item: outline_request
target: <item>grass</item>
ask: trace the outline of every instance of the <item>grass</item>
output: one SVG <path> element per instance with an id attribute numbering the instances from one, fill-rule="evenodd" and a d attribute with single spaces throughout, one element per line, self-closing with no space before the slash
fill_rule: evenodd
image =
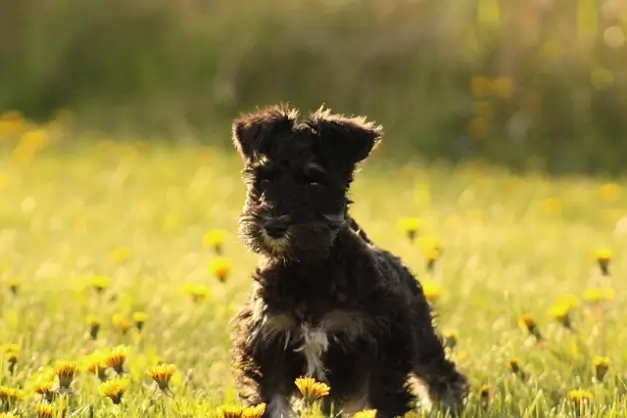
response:
<path id="1" fill-rule="evenodd" d="M 7 135 L 0 142 L 0 302 L 1 386 L 22 389 L 13 395 L 22 399 L 6 405 L 19 416 L 46 416 L 41 395 L 35 393 L 35 383 L 49 382 L 59 361 L 77 363 L 71 393 L 53 397 L 55 409 L 67 405 L 71 417 L 215 416 L 220 406 L 237 404 L 230 376 L 228 322 L 249 291 L 255 259 L 234 236 L 236 218 L 243 203 L 244 187 L 237 176 L 242 164 L 233 152 L 197 146 L 168 146 L 139 141 L 121 142 L 74 136 L 50 124 L 31 136 Z M 537 172 L 520 177 L 479 164 L 454 167 L 409 165 L 402 167 L 374 158 L 365 164 L 354 185 L 354 215 L 377 243 L 401 255 L 428 289 L 442 331 L 458 341 L 450 353 L 473 381 L 467 416 L 504 417 L 575 416 L 576 403 L 568 398 L 570 390 L 585 390 L 590 416 L 619 417 L 627 415 L 624 378 L 627 309 L 625 304 L 627 233 L 627 201 L 620 184 L 605 184 L 601 179 L 550 179 Z M 123 379 L 101 384 L 96 374 L 84 368 L 105 362 L 92 353 L 104 353 L 112 366 L 123 360 Z M 161 393 L 148 371 L 161 361 L 176 366 L 168 394 Z M 416 241 L 410 242 L 398 222 L 407 217 L 421 218 Z M 594 252 L 605 248 L 613 250 L 609 276 L 601 275 Z M 595 356 L 609 358 L 609 370 L 601 382 L 595 382 Z M 435 239 L 444 247 L 431 272 L 425 267 Z M 590 301 L 596 297 L 589 289 L 609 287 L 614 291 L 612 300 Z M 518 322 L 531 316 L 542 337 L 540 342 Z M 576 295 L 579 306 L 562 304 L 551 312 L 560 296 Z M 565 310 L 574 330 L 566 329 L 558 320 Z M 118 395 L 120 386 L 126 389 L 117 405 L 105 395 Z M 61 364 L 62 376 L 71 376 L 73 364 Z M 211 245 L 223 240 L 223 254 L 218 257 Z M 93 324 L 100 324 L 96 340 L 89 337 Z M 214 276 L 217 270 L 229 273 L 223 282 Z M 509 362 L 514 359 L 521 372 L 513 373 Z M 135 318 L 145 322 L 140 332 L 134 325 Z M 111 366 L 102 379 L 115 379 Z M 171 373 L 169 366 L 161 366 L 161 375 Z M 405 219 L 404 228 L 415 224 Z"/>

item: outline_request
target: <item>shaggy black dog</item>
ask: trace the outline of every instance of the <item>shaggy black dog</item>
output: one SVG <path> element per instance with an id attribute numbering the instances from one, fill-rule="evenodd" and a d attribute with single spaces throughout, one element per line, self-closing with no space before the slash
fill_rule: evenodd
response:
<path id="1" fill-rule="evenodd" d="M 442 342 L 434 330 L 431 311 L 418 281 L 396 256 L 375 246 L 346 211 L 351 201 L 347 196 L 357 164 L 368 156 L 381 137 L 381 128 L 362 118 L 349 118 L 321 109 L 300 122 L 296 111 L 283 106 L 273 106 L 236 119 L 233 126 L 234 143 L 246 163 L 243 176 L 247 189 L 247 198 L 239 223 L 241 240 L 261 257 L 261 261 L 253 276 L 255 285 L 249 300 L 233 321 L 235 332 L 234 368 L 240 397 L 248 404 L 267 403 L 266 417 L 291 416 L 290 401 L 296 390 L 295 379 L 300 376 L 310 376 L 329 384 L 331 391 L 325 407 L 332 403 L 336 412 L 353 413 L 362 409 L 377 409 L 378 417 L 396 417 L 410 410 L 415 399 L 408 379 L 413 375 L 422 382 L 429 399 L 452 411 L 459 411 L 467 394 L 467 380 L 446 357 Z"/>

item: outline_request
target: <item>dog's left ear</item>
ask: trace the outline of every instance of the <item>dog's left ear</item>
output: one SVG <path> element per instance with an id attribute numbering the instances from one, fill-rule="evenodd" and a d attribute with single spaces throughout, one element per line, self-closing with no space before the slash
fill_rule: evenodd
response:
<path id="1" fill-rule="evenodd" d="M 353 166 L 368 157 L 371 152 L 380 141 L 383 133 L 382 127 L 364 117 L 349 117 L 337 114 L 332 114 L 329 109 L 321 109 L 311 115 L 310 119 L 312 127 L 317 131 L 318 135 L 323 142 L 325 146 L 332 150 L 334 155 L 343 161 L 342 163 Z"/>

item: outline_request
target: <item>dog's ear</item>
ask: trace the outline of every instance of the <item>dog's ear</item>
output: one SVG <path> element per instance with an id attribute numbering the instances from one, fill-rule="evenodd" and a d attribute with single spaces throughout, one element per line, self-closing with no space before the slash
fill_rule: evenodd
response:
<path id="1" fill-rule="evenodd" d="M 317 132 L 325 147 L 332 151 L 335 159 L 339 159 L 343 165 L 354 166 L 358 163 L 366 158 L 380 141 L 383 133 L 382 127 L 364 117 L 349 117 L 337 114 L 332 114 L 329 109 L 320 108 L 310 116 L 311 125 Z"/>
<path id="2" fill-rule="evenodd" d="M 240 116 L 233 121 L 232 130 L 232 140 L 241 157 L 247 160 L 252 160 L 258 155 L 263 155 L 268 153 L 274 138 L 280 134 L 288 132 L 292 130 L 298 116 L 298 112 L 290 108 L 286 105 L 281 104 L 264 108 L 255 112 Z"/>

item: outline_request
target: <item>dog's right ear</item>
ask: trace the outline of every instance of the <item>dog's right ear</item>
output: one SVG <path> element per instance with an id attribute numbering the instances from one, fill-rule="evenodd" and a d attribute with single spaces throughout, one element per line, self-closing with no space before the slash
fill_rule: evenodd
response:
<path id="1" fill-rule="evenodd" d="M 234 144 L 240 155 L 246 160 L 252 160 L 261 155 L 266 155 L 269 151 L 274 138 L 282 133 L 288 132 L 292 130 L 296 122 L 299 112 L 284 105 L 277 105 L 268 107 L 249 114 L 241 116 L 233 121 L 232 132 Z"/>

